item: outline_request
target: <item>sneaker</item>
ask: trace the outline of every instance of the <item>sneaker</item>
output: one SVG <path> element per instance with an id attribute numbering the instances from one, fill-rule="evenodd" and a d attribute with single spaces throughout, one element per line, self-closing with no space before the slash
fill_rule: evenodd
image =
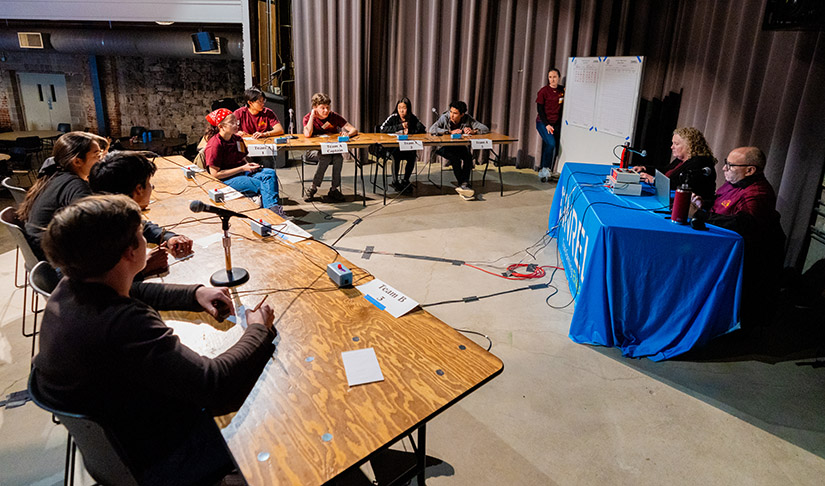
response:
<path id="1" fill-rule="evenodd" d="M 307 202 L 311 201 L 317 192 L 317 188 L 312 186 L 309 187 L 305 189 L 304 197 L 304 201 Z"/>
<path id="2" fill-rule="evenodd" d="M 250 198 L 254 204 L 256 204 L 258 207 L 262 207 L 262 196 L 260 195 L 255 195 Z"/>
<path id="3" fill-rule="evenodd" d="M 550 172 L 549 168 L 543 167 L 545 168 L 541 168 L 538 174 L 539 180 L 543 183 L 548 181 L 550 177 Z"/>
<path id="4" fill-rule="evenodd" d="M 289 220 L 293 219 L 293 218 L 287 215 L 284 210 L 282 205 L 277 204 L 273 206 L 272 206 L 268 209 L 280 217 L 285 220 Z"/>
<path id="5" fill-rule="evenodd" d="M 463 183 L 463 184 L 455 189 L 458 194 L 464 198 L 466 199 L 468 198 L 472 198 L 474 195 L 474 191 L 469 187 L 467 183 Z"/>
<path id="6" fill-rule="evenodd" d="M 344 202 L 345 198 L 343 194 L 336 188 L 332 188 L 334 189 L 330 189 L 329 194 L 328 192 L 327 197 L 330 201 L 335 202 Z"/>

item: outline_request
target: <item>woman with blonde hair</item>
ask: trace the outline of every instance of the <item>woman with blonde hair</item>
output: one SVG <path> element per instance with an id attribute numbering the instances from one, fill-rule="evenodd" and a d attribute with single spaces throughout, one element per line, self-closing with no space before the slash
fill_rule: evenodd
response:
<path id="1" fill-rule="evenodd" d="M 672 138 L 671 151 L 674 158 L 670 164 L 660 171 L 670 179 L 671 191 L 683 184 L 687 184 L 694 193 L 707 200 L 712 199 L 716 189 L 716 160 L 703 135 L 698 129 L 691 127 L 682 127 L 674 130 Z M 633 168 L 641 173 L 641 179 L 651 184 L 655 178 L 651 173 L 656 168 L 648 166 L 637 166 Z"/>

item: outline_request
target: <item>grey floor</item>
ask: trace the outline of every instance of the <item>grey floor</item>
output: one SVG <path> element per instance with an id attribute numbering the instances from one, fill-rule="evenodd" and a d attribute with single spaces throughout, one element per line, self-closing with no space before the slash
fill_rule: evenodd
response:
<path id="1" fill-rule="evenodd" d="M 821 366 L 825 349 L 822 312 L 782 305 L 780 314 L 757 338 L 741 339 L 733 334 L 689 355 L 661 363 L 623 358 L 617 350 L 576 344 L 566 336 L 574 306 L 556 310 L 546 304 L 550 289 L 517 292 L 467 303 L 432 306 L 426 309 L 449 325 L 490 336 L 492 350 L 506 365 L 501 375 L 433 420 L 429 425 L 427 451 L 434 465 L 428 469 L 428 485 L 584 485 L 599 484 L 622 485 L 666 484 L 825 485 L 825 369 Z M 498 182 L 488 182 L 478 201 L 463 201 L 448 186 L 443 193 L 422 181 L 414 197 L 401 197 L 385 208 L 372 193 L 366 209 L 350 195 L 346 204 L 303 203 L 295 167 L 278 170 L 287 199 L 286 208 L 318 239 L 332 243 L 359 217 L 364 219 L 337 243 L 345 257 L 424 304 L 524 287 L 525 282 L 507 281 L 472 269 L 438 262 L 375 254 L 364 260 L 359 250 L 372 245 L 377 252 L 397 252 L 507 265 L 521 261 L 555 265 L 555 241 L 532 256 L 523 251 L 542 239 L 555 186 L 538 182 L 534 171 L 505 168 L 505 197 L 498 196 Z M 62 483 L 65 431 L 51 423 L 49 416 L 30 403 L 12 410 L 0 409 L 0 485 L 52 485 Z M 0 258 L 0 385 L 3 395 L 24 388 L 28 372 L 29 342 L 20 335 L 21 291 L 13 288 L 14 251 L 6 245 Z M 561 307 L 571 299 L 563 274 L 557 273 L 552 283 L 560 290 L 549 302 Z M 352 165 L 345 165 L 345 193 L 352 193 Z M 473 339 L 486 347 L 486 338 L 473 335 Z"/>

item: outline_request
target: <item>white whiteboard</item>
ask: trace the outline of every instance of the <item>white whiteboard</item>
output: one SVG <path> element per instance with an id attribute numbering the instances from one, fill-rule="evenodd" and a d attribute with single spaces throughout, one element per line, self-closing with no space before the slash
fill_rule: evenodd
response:
<path id="1" fill-rule="evenodd" d="M 619 161 L 613 154 L 614 147 L 633 140 L 638 109 L 644 61 L 642 56 L 623 57 L 569 57 L 562 116 L 561 147 L 557 171 L 567 162 L 585 162 L 611 164 Z"/>

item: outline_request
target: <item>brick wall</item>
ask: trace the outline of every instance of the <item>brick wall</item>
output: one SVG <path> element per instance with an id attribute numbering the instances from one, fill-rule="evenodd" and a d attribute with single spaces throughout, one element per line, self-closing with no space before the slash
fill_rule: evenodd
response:
<path id="1" fill-rule="evenodd" d="M 209 111 L 213 100 L 226 97 L 240 98 L 244 90 L 242 61 L 123 57 L 107 57 L 98 57 L 98 66 L 104 102 L 106 134 L 114 137 L 128 136 L 131 126 L 142 126 L 148 129 L 163 129 L 167 136 L 186 135 L 190 142 L 198 141 L 206 126 L 204 117 Z M 0 127 L 9 125 L 16 130 L 23 130 L 23 108 L 16 93 L 16 72 L 65 74 L 73 129 L 97 131 L 97 119 L 91 82 L 88 56 L 21 52 L 6 52 L 6 62 L 0 63 Z"/>

